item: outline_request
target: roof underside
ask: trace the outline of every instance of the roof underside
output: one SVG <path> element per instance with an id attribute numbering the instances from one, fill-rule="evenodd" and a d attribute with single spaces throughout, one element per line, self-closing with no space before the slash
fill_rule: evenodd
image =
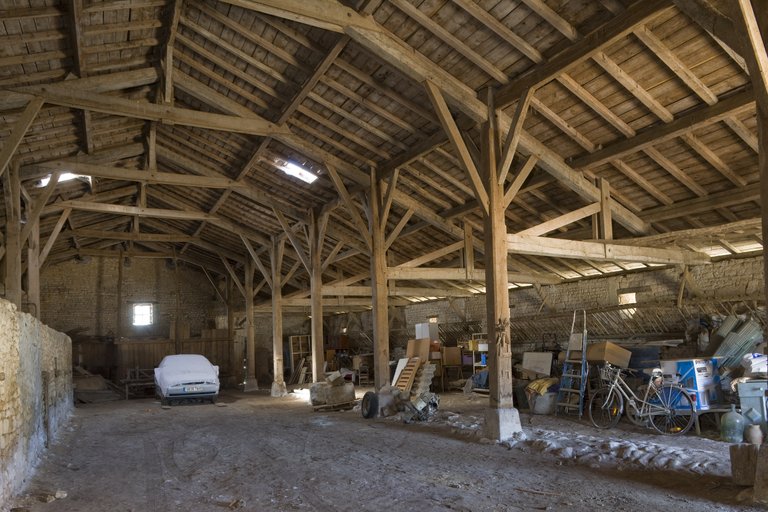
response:
<path id="1" fill-rule="evenodd" d="M 594 240 L 594 210 L 565 224 L 553 220 L 597 202 L 601 178 L 610 185 L 615 243 L 669 249 L 685 255 L 733 256 L 762 250 L 756 111 L 744 60 L 669 2 L 616 0 L 372 0 L 368 1 L 146 0 L 104 1 L 0 0 L 0 137 L 4 150 L 25 127 L 11 166 L 18 166 L 23 196 L 22 219 L 39 211 L 41 248 L 51 241 L 45 265 L 77 257 L 110 256 L 177 258 L 215 274 L 242 276 L 257 255 L 256 287 L 270 267 L 270 248 L 285 243 L 281 272 L 287 279 L 284 294 L 307 298 L 310 280 L 296 249 L 309 250 L 311 218 L 330 214 L 321 247 L 324 280 L 344 295 L 370 278 L 370 256 L 360 226 L 368 224 L 368 183 L 373 172 L 385 191 L 395 185 L 385 233 L 392 238 L 387 257 L 389 267 L 459 268 L 465 265 L 464 233 L 472 232 L 478 269 L 483 267 L 483 217 L 460 148 L 472 153 L 483 145 L 483 109 L 491 89 L 500 118 L 515 119 L 520 97 L 531 87 L 522 135 L 506 182 L 508 187 L 535 154 L 535 165 L 506 210 L 507 231 L 514 235 L 552 220 L 554 229 L 533 234 L 568 240 Z M 507 268 L 521 277 L 510 285 L 573 279 L 646 267 L 655 262 L 510 250 Z M 403 289 L 394 303 L 483 292 L 482 281 L 434 279 L 426 275 L 398 283 Z M 449 138 L 423 82 L 426 77 L 440 89 L 463 136 L 463 145 Z M 312 185 L 284 175 L 279 168 L 285 161 L 300 164 L 320 176 Z M 39 180 L 55 171 L 93 176 L 43 187 Z M 38 97 L 46 100 L 29 125 L 25 121 Z M 262 285 L 256 297 L 269 298 L 270 287 Z M 370 297 L 345 302 L 362 306 Z M 341 198 L 334 172 L 344 186 Z M 596 44 L 595 33 L 609 37 Z"/>

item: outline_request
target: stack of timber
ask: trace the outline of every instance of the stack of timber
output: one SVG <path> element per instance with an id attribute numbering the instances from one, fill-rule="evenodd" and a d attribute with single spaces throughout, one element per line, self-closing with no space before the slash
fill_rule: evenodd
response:
<path id="1" fill-rule="evenodd" d="M 308 371 L 309 370 L 306 364 L 306 358 L 301 358 L 298 363 L 295 367 L 287 383 L 288 384 L 303 384 L 306 382 Z"/>

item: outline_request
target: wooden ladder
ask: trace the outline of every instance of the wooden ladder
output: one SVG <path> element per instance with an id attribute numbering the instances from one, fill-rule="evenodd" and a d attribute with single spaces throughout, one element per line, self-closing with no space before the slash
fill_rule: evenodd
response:
<path id="1" fill-rule="evenodd" d="M 397 380 L 394 385 L 394 387 L 398 388 L 404 393 L 409 393 L 421 362 L 420 357 L 411 357 L 399 375 Z"/>

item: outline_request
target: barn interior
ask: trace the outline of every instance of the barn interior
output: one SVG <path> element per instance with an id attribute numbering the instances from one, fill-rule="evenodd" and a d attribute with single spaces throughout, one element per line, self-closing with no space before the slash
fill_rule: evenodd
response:
<path id="1" fill-rule="evenodd" d="M 0 171 L 2 192 L 0 255 L 0 510 L 169 510 L 382 510 L 583 510 L 675 506 L 680 510 L 760 509 L 768 503 L 768 445 L 724 436 L 732 422 L 767 437 L 765 232 L 768 185 L 768 3 L 757 0 L 0 0 Z M 590 400 L 617 373 L 639 394 L 655 382 L 686 390 L 685 426 L 657 428 L 653 417 L 634 416 L 626 395 L 612 429 L 597 428 Z M 218 367 L 219 403 L 164 403 L 157 395 L 155 371 L 165 356 L 200 353 Z"/>

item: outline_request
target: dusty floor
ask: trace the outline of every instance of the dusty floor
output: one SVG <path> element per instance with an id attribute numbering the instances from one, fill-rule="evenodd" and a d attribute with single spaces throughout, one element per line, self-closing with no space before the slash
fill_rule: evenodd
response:
<path id="1" fill-rule="evenodd" d="M 582 422 L 557 417 L 521 415 L 527 439 L 499 445 L 483 439 L 480 432 L 487 397 L 443 394 L 439 413 L 432 422 L 405 424 L 394 419 L 364 420 L 358 411 L 318 413 L 297 395 L 275 400 L 263 394 L 227 393 L 218 404 L 180 405 L 165 409 L 152 399 L 115 402 L 78 407 L 70 424 L 43 460 L 24 494 L 9 506 L 31 511 L 220 511 L 224 510 L 407 511 L 451 510 L 458 511 L 601 510 L 624 511 L 657 510 L 691 511 L 752 510 L 737 498 L 745 490 L 730 483 L 727 444 L 691 435 L 681 439 L 660 436 L 624 422 L 612 431 L 599 431 Z M 66 491 L 66 497 L 44 503 L 58 491 Z"/>

